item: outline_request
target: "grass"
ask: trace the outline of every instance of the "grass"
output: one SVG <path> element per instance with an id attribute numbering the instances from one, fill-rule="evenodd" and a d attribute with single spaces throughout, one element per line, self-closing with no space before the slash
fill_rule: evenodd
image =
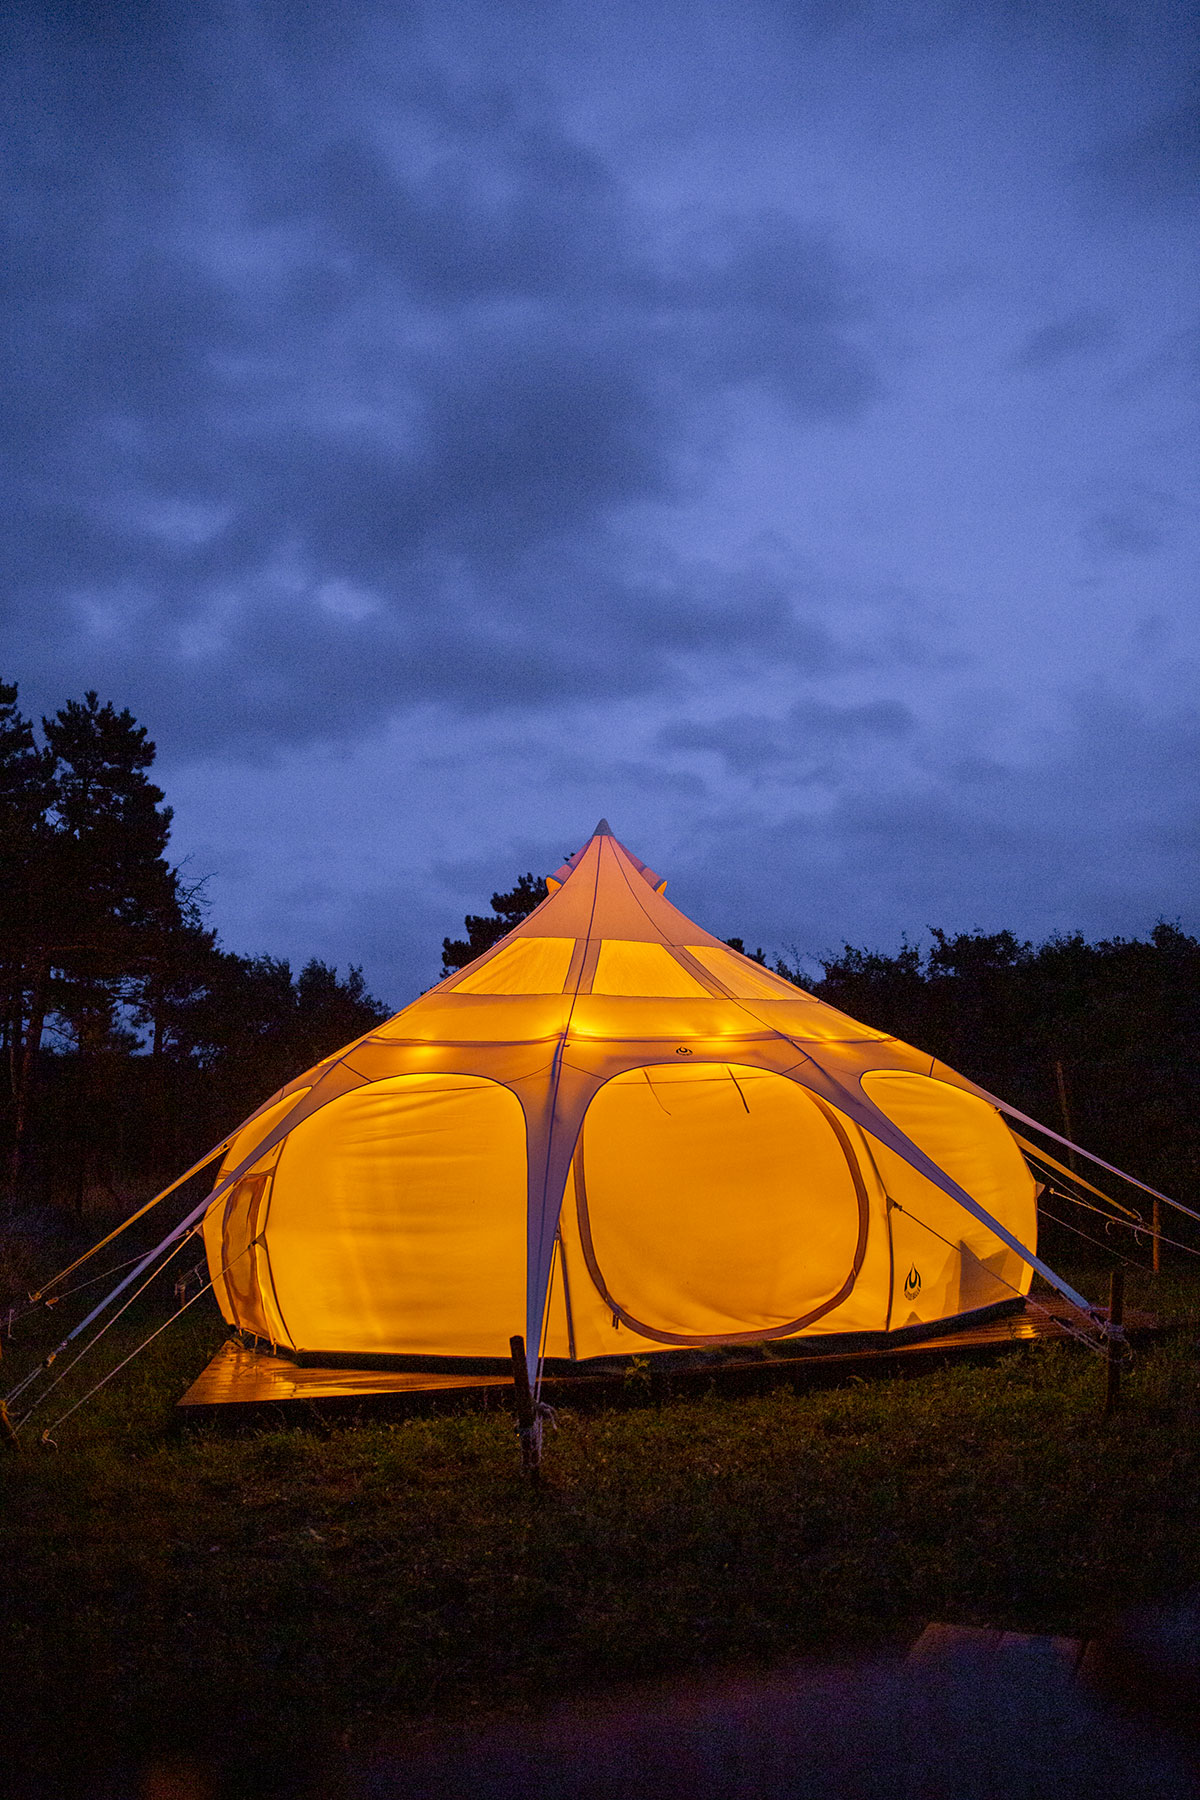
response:
<path id="1" fill-rule="evenodd" d="M 1101 1418 L 1102 1366 L 1076 1347 L 1035 1346 L 990 1363 L 816 1392 L 675 1401 L 661 1406 L 562 1416 L 538 1493 L 522 1482 L 510 1420 L 498 1413 L 234 1436 L 172 1428 L 172 1404 L 222 1334 L 201 1304 L 57 1434 L 61 1449 L 0 1460 L 0 1681 L 10 1762 L 65 1790 L 80 1754 L 134 1766 L 159 1753 L 190 1753 L 227 1772 L 229 1793 L 246 1794 L 345 1745 L 368 1746 L 423 1721 L 533 1708 L 566 1694 L 682 1670 L 770 1665 L 807 1652 L 843 1653 L 906 1640 L 932 1619 L 1084 1634 L 1115 1609 L 1200 1583 L 1200 1364 L 1189 1327 L 1137 1355 L 1115 1420 Z M 1161 1311 L 1181 1321 L 1200 1313 L 1200 1282 L 1166 1273 L 1155 1291 Z M 1139 1277 L 1128 1300 L 1147 1305 L 1149 1281 Z"/>

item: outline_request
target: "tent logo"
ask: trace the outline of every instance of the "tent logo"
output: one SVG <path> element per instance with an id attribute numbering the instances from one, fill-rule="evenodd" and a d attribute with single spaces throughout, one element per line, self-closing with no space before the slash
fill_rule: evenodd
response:
<path id="1" fill-rule="evenodd" d="M 920 1293 L 922 1284 L 919 1272 L 913 1264 L 910 1268 L 904 1284 L 904 1292 L 905 1298 L 911 1301 Z"/>

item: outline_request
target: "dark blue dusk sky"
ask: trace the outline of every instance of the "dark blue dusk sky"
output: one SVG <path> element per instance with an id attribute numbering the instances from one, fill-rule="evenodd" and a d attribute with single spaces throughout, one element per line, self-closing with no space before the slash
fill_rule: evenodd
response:
<path id="1" fill-rule="evenodd" d="M 212 920 L 232 948 L 364 963 L 371 986 L 398 1006 L 437 975 L 441 936 L 524 869 L 552 869 L 602 815 L 710 930 L 814 954 L 849 941 L 890 948 L 929 925 L 1144 934 L 1161 915 L 1200 928 L 1200 650 L 1197 386 L 1200 352 L 1200 33 L 1191 4 L 1010 0 L 1006 3 L 447 4 L 60 4 L 5 8 L 8 397 L 1 669 L 36 713 L 94 686 L 149 727 L 176 820 L 172 851 L 209 880 Z"/>

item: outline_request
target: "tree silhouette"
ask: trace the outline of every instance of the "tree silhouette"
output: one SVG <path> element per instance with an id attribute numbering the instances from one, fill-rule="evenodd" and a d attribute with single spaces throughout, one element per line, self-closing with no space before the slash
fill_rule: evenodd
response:
<path id="1" fill-rule="evenodd" d="M 507 892 L 495 892 L 491 897 L 492 915 L 466 915 L 464 922 L 467 938 L 454 940 L 447 937 L 443 940 L 443 975 L 449 975 L 458 971 L 490 948 L 525 918 L 547 897 L 546 879 L 527 872 L 519 877 L 513 888 Z"/>
<path id="2" fill-rule="evenodd" d="M 50 960 L 45 942 L 45 919 L 54 881 L 51 852 L 53 829 L 47 818 L 54 796 L 54 755 L 36 744 L 33 725 L 17 710 L 18 685 L 0 683 L 0 965 L 3 983 L 3 1037 L 11 1112 L 10 1191 L 14 1191 L 20 1172 L 21 1148 L 28 1131 L 31 1088 L 49 1000 Z"/>

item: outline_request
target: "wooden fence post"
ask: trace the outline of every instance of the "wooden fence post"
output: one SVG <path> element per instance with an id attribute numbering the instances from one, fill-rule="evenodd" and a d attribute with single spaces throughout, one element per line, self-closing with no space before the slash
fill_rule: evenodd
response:
<path id="1" fill-rule="evenodd" d="M 1112 1271 L 1110 1281 L 1110 1299 L 1108 1315 L 1107 1373 L 1104 1416 L 1109 1417 L 1115 1410 L 1119 1399 L 1120 1385 L 1120 1370 L 1124 1352 L 1123 1322 L 1124 1268 L 1117 1268 Z"/>
<path id="2" fill-rule="evenodd" d="M 536 1428 L 537 1416 L 527 1368 L 523 1336 L 513 1336 L 510 1340 L 516 1408 L 522 1452 L 522 1464 L 535 1486 L 539 1479 L 540 1447 Z"/>

